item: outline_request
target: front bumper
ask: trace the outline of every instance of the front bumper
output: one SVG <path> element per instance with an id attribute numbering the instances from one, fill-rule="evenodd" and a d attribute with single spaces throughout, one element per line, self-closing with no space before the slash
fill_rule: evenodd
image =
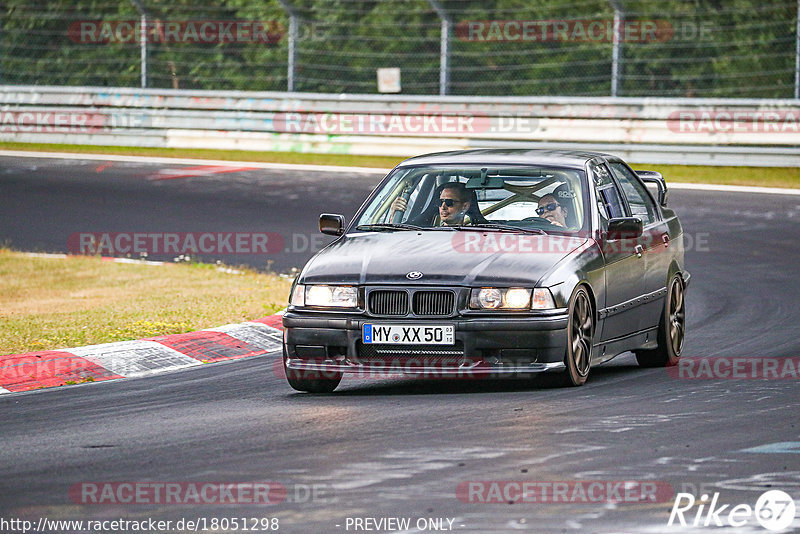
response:
<path id="1" fill-rule="evenodd" d="M 564 369 L 568 318 L 567 310 L 559 310 L 543 316 L 454 317 L 430 319 L 413 318 L 394 319 L 289 311 L 283 317 L 286 368 L 290 370 L 341 373 L 362 373 L 366 376 L 376 371 L 387 375 L 398 373 L 409 376 L 472 376 L 525 374 Z M 362 344 L 362 328 L 365 323 L 374 324 L 452 324 L 455 328 L 455 346 L 435 345 L 394 346 Z"/>

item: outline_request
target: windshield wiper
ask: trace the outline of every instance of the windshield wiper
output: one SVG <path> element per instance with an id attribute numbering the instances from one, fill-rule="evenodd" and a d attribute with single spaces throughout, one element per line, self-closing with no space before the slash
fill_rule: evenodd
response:
<path id="1" fill-rule="evenodd" d="M 401 223 L 377 223 L 375 224 L 365 224 L 356 226 L 357 230 L 367 231 L 374 230 L 380 231 L 381 230 L 422 230 L 423 228 L 418 226 L 409 224 Z"/>
<path id="2" fill-rule="evenodd" d="M 467 230 L 474 229 L 478 230 L 483 229 L 494 229 L 502 231 L 509 231 L 547 235 L 547 232 L 541 229 L 535 228 L 523 228 L 514 226 L 495 223 L 479 223 L 475 224 L 454 226 L 461 230 Z"/>

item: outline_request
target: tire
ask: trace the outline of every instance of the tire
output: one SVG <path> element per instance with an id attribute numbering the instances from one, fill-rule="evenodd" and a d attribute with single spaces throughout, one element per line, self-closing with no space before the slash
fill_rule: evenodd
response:
<path id="1" fill-rule="evenodd" d="M 682 278 L 676 274 L 670 281 L 664 306 L 664 310 L 661 317 L 657 334 L 657 348 L 650 350 L 639 350 L 635 351 L 636 358 L 639 365 L 646 368 L 675 366 L 679 362 L 685 338 L 685 309 L 684 286 Z"/>
<path id="2" fill-rule="evenodd" d="M 567 344 L 565 356 L 566 371 L 562 375 L 563 386 L 582 386 L 588 378 L 591 364 L 592 344 L 595 331 L 595 321 L 594 312 L 588 292 L 585 287 L 579 286 L 571 297 L 569 307 L 569 318 L 567 332 Z"/>
<path id="3" fill-rule="evenodd" d="M 313 393 L 330 393 L 334 391 L 339 384 L 342 378 L 342 373 L 338 372 L 308 371 L 301 371 L 290 369 L 286 366 L 286 354 L 284 349 L 284 368 L 287 380 L 290 386 L 297 391 Z"/>

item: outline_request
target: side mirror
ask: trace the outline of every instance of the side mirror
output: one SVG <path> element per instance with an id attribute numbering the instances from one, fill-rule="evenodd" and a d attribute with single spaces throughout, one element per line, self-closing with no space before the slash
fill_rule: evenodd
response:
<path id="1" fill-rule="evenodd" d="M 657 189 L 655 196 L 660 206 L 665 207 L 667 206 L 668 195 L 668 191 L 665 180 L 661 174 L 655 171 L 639 171 L 635 171 L 637 175 L 645 184 L 650 189 L 650 184 L 654 184 Z"/>
<path id="2" fill-rule="evenodd" d="M 631 239 L 640 237 L 643 233 L 643 225 L 641 219 L 633 217 L 624 217 L 620 218 L 613 218 L 609 220 L 607 233 L 606 233 L 608 240 Z"/>
<path id="3" fill-rule="evenodd" d="M 344 230 L 345 219 L 343 215 L 335 214 L 328 214 L 324 213 L 320 215 L 319 224 L 319 229 L 321 233 L 330 235 L 339 236 L 343 234 Z"/>

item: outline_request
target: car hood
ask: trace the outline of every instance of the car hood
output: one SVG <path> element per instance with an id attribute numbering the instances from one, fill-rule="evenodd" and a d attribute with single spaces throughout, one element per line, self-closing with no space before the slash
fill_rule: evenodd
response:
<path id="1" fill-rule="evenodd" d="M 521 234 L 501 232 L 449 231 L 397 231 L 349 234 L 332 243 L 312 258 L 302 272 L 299 283 L 340 284 L 367 284 L 463 285 L 470 286 L 490 285 L 508 286 L 533 284 L 571 252 L 586 242 L 586 238 L 553 235 Z M 414 271 L 422 273 L 421 279 L 411 281 L 406 275 Z"/>

